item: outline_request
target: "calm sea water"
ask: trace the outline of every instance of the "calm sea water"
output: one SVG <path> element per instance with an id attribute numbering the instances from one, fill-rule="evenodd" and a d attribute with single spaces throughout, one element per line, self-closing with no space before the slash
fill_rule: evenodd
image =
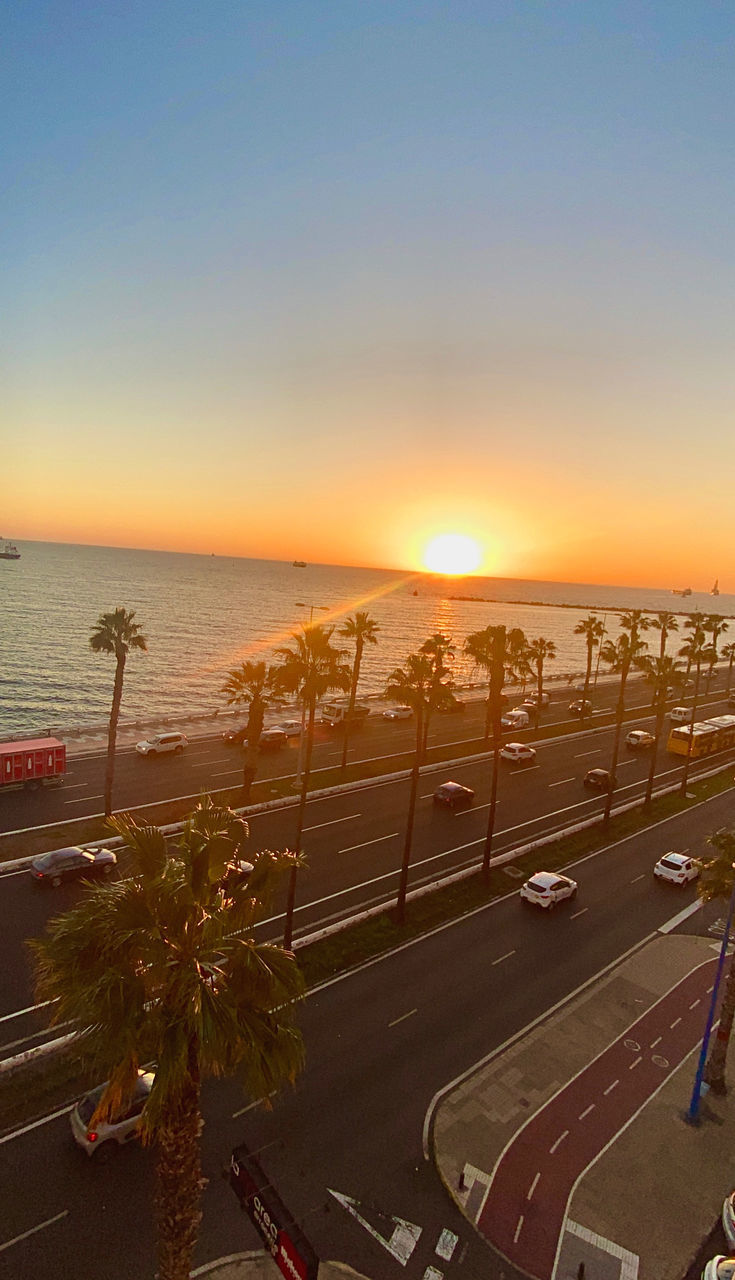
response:
<path id="1" fill-rule="evenodd" d="M 19 562 L 0 562 L 0 737 L 16 736 L 51 727 L 56 731 L 103 724 L 110 710 L 114 660 L 91 652 L 88 638 L 98 616 L 119 606 L 134 610 L 148 640 L 149 652 L 128 658 L 122 713 L 125 720 L 186 716 L 225 708 L 220 690 L 227 670 L 246 657 L 266 657 L 308 618 L 311 604 L 316 619 L 339 621 L 357 608 L 367 608 L 380 624 L 379 644 L 366 652 L 360 693 L 378 695 L 389 673 L 430 634 L 441 630 L 457 643 L 456 681 L 467 684 L 476 676 L 460 653 L 466 635 L 493 623 L 521 627 L 529 637 L 543 636 L 556 642 L 559 657 L 547 667 L 550 676 L 582 671 L 586 660 L 582 638 L 573 635 L 574 624 L 591 609 L 599 613 L 620 608 L 701 610 L 735 616 L 735 596 L 696 594 L 681 602 L 667 590 L 476 578 L 460 581 L 406 576 L 398 572 L 319 565 L 295 568 L 290 563 L 45 543 L 23 543 Z M 485 602 L 451 599 L 460 595 L 486 597 Z M 614 614 L 606 620 L 613 637 L 618 631 Z"/>

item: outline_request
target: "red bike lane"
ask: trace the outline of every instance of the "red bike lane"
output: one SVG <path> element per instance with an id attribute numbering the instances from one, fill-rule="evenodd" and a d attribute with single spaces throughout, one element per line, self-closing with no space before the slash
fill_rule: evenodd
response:
<path id="1" fill-rule="evenodd" d="M 570 1195 L 577 1179 L 696 1046 L 703 1033 L 717 962 L 714 958 L 695 969 L 645 1013 L 525 1124 L 501 1154 L 476 1225 L 491 1245 L 522 1271 L 538 1280 L 551 1280 Z"/>

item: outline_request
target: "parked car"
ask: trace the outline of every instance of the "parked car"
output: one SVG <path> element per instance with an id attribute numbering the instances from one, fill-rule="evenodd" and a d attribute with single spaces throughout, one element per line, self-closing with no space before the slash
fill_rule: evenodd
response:
<path id="1" fill-rule="evenodd" d="M 692 717 L 692 710 L 683 706 L 676 706 L 670 709 L 669 715 L 670 719 L 673 723 L 678 723 L 689 724 Z"/>
<path id="2" fill-rule="evenodd" d="M 169 753 L 181 754 L 188 743 L 187 737 L 182 732 L 171 732 L 157 735 L 152 738 L 136 743 L 136 751 L 141 755 L 145 756 Z"/>
<path id="3" fill-rule="evenodd" d="M 244 743 L 247 737 L 248 727 L 246 724 L 238 728 L 233 727 L 223 732 L 222 737 L 223 742 L 227 745 L 239 745 Z"/>
<path id="4" fill-rule="evenodd" d="M 399 720 L 411 718 L 413 715 L 413 710 L 409 707 L 399 705 L 382 711 L 383 717 L 390 720 Z"/>
<path id="5" fill-rule="evenodd" d="M 470 788 L 453 781 L 449 781 L 436 788 L 433 797 L 434 804 L 446 807 L 455 810 L 470 807 L 474 800 L 475 792 Z"/>
<path id="6" fill-rule="evenodd" d="M 521 886 L 520 896 L 523 901 L 544 909 L 551 909 L 567 898 L 572 899 L 576 897 L 578 887 L 577 882 L 564 875 L 542 871 L 536 873 Z"/>
<path id="7" fill-rule="evenodd" d="M 735 1253 L 735 1192 L 731 1192 L 726 1198 L 723 1204 L 722 1213 L 722 1224 L 729 1248 Z"/>
<path id="8" fill-rule="evenodd" d="M 283 731 L 289 738 L 301 736 L 302 728 L 301 721 L 297 720 L 287 720 L 276 726 Z"/>
<path id="9" fill-rule="evenodd" d="M 33 858 L 29 870 L 34 881 L 47 883 L 56 888 L 65 880 L 84 878 L 97 875 L 110 876 L 117 864 L 117 856 L 112 850 L 105 848 L 85 848 L 74 846 L 59 849 Z"/>
<path id="10" fill-rule="evenodd" d="M 534 707 L 538 705 L 538 692 L 536 691 L 526 695 L 524 701 L 526 703 L 531 703 Z M 550 698 L 548 692 L 542 692 L 540 704 L 542 708 L 548 706 L 550 702 Z"/>
<path id="11" fill-rule="evenodd" d="M 118 1119 L 91 1124 L 92 1118 L 108 1083 L 97 1087 L 80 1099 L 70 1114 L 71 1129 L 75 1141 L 91 1157 L 111 1143 L 122 1145 L 138 1136 L 142 1114 L 149 1097 L 154 1080 L 154 1073 L 139 1070 L 137 1082 L 132 1097 L 123 1109 Z"/>
<path id="12" fill-rule="evenodd" d="M 536 750 L 532 747 L 526 744 L 508 742 L 502 747 L 499 754 L 501 758 L 512 763 L 530 763 L 534 761 L 536 757 Z"/>
<path id="13" fill-rule="evenodd" d="M 288 741 L 288 735 L 283 729 L 274 727 L 264 730 L 260 735 L 258 744 L 261 751 L 275 751 L 280 749 L 286 745 Z"/>
<path id="14" fill-rule="evenodd" d="M 592 711 L 592 702 L 588 699 L 577 699 L 569 704 L 568 711 L 570 715 L 581 717 L 585 715 L 590 715 Z"/>
<path id="15" fill-rule="evenodd" d="M 632 730 L 627 735 L 625 739 L 626 746 L 630 750 L 647 750 L 655 745 L 655 737 L 647 731 L 641 730 Z"/>
<path id="16" fill-rule="evenodd" d="M 700 866 L 697 860 L 683 853 L 671 851 L 663 856 L 655 865 L 653 871 L 654 876 L 662 880 L 679 885 L 686 884 L 696 879 L 700 872 Z"/>
<path id="17" fill-rule="evenodd" d="M 708 1262 L 702 1272 L 701 1280 L 734 1280 L 735 1276 L 735 1258 L 726 1257 L 725 1255 L 717 1255 Z"/>
<path id="18" fill-rule="evenodd" d="M 611 775 L 608 770 L 601 768 L 593 768 L 586 773 L 583 781 L 585 788 L 606 791 L 614 789 L 617 784 L 617 779 Z"/>

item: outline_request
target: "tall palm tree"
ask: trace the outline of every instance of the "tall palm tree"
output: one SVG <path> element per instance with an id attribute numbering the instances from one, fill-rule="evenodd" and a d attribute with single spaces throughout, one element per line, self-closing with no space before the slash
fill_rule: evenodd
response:
<path id="1" fill-rule="evenodd" d="M 507 632 L 506 643 L 506 670 L 511 677 L 521 682 L 522 690 L 525 690 L 525 685 L 532 673 L 532 667 L 528 655 L 528 639 L 521 628 L 513 628 Z"/>
<path id="2" fill-rule="evenodd" d="M 269 902 L 278 874 L 295 860 L 291 853 L 250 854 L 253 869 L 246 881 L 222 879 L 226 863 L 239 859 L 247 838 L 247 825 L 232 812 L 204 799 L 188 820 L 177 845 L 169 846 L 159 828 L 138 826 L 130 816 L 112 820 L 111 827 L 122 836 L 132 856 L 133 874 L 124 880 L 90 889 L 76 906 L 50 923 L 47 936 L 33 941 L 38 999 L 51 1001 L 52 1021 L 80 1027 L 79 1047 L 109 1080 L 93 1118 L 95 1123 L 116 1116 L 130 1098 L 142 1063 L 157 1062 L 155 1081 L 142 1118 L 142 1140 L 156 1145 L 157 1165 L 158 1273 L 162 1280 L 188 1280 L 201 1215 L 200 1092 L 204 1077 L 238 1074 L 253 1098 L 265 1097 L 296 1076 L 303 1064 L 303 1043 L 294 1021 L 294 1005 L 304 987 L 294 956 L 274 944 L 255 941 L 254 927 Z"/>
<path id="3" fill-rule="evenodd" d="M 543 678 L 544 666 L 547 661 L 553 661 L 557 654 L 556 644 L 552 641 L 539 636 L 528 643 L 526 651 L 527 659 L 535 671 L 537 683 L 537 694 L 535 712 L 535 724 L 538 728 L 543 696 Z"/>
<path id="4" fill-rule="evenodd" d="M 709 690 L 709 686 L 712 676 L 714 666 L 718 659 L 717 643 L 720 635 L 728 629 L 728 624 L 723 616 L 715 614 L 711 614 L 706 616 L 703 624 L 705 632 L 711 637 L 712 658 L 706 674 L 707 686 L 707 693 Z"/>
<path id="5" fill-rule="evenodd" d="M 591 678 L 594 650 L 601 643 L 605 628 L 604 622 L 594 614 L 590 614 L 585 619 L 581 619 L 574 629 L 574 634 L 583 635 L 585 639 L 587 655 L 583 695 L 583 717 L 589 696 L 589 689 Z"/>
<path id="6" fill-rule="evenodd" d="M 444 694 L 436 699 L 430 699 L 431 709 L 427 709 L 424 719 L 424 732 L 422 750 L 422 759 L 426 757 L 429 730 L 432 711 L 440 706 L 447 708 L 453 704 L 454 698 L 449 684 L 443 683 L 450 674 L 450 669 L 447 663 L 455 658 L 455 649 L 451 638 L 440 632 L 429 636 L 419 648 L 419 652 L 427 656 L 431 662 L 434 686 L 437 691 L 444 689 Z"/>
<path id="7" fill-rule="evenodd" d="M 112 796 L 115 761 L 116 738 L 123 688 L 124 673 L 127 656 L 130 650 L 147 651 L 147 639 L 142 633 L 140 625 L 134 622 L 135 611 L 127 611 L 122 606 L 111 612 L 100 615 L 89 641 L 92 652 L 114 654 L 116 661 L 112 701 L 108 729 L 108 741 L 104 791 L 104 811 L 107 818 L 112 812 Z"/>
<path id="8" fill-rule="evenodd" d="M 640 633 L 649 628 L 650 622 L 642 610 L 631 610 L 622 613 L 619 620 L 620 629 L 622 633 L 612 647 L 612 652 L 617 656 L 612 668 L 620 673 L 620 681 L 614 726 L 613 746 L 610 770 L 610 786 L 606 795 L 604 814 L 604 823 L 609 823 L 613 799 L 616 773 L 625 707 L 625 689 L 632 662 L 646 646 L 640 637 Z M 610 661 L 609 657 L 603 652 L 606 661 Z"/>
<path id="9" fill-rule="evenodd" d="M 704 616 L 700 611 L 696 611 L 687 615 L 684 625 L 685 629 L 693 633 L 698 634 L 703 628 Z M 688 679 L 691 671 L 692 659 L 687 658 L 686 677 Z"/>
<path id="10" fill-rule="evenodd" d="M 663 658 L 665 655 L 667 639 L 670 633 L 678 630 L 678 622 L 677 615 L 671 611 L 661 610 L 654 617 L 650 619 L 650 626 L 654 629 L 659 630 L 661 636 L 660 640 L 659 657 Z"/>
<path id="11" fill-rule="evenodd" d="M 682 796 L 686 795 L 694 738 L 694 727 L 698 707 L 702 667 L 711 666 L 713 649 L 707 642 L 707 636 L 702 615 L 698 615 L 700 621 L 679 650 L 679 656 L 687 660 L 687 674 L 694 665 L 695 671 L 695 683 L 686 754 L 684 760 L 680 790 Z"/>
<path id="12" fill-rule="evenodd" d="M 660 742 L 663 731 L 666 710 L 667 692 L 669 688 L 679 689 L 683 686 L 684 677 L 681 663 L 667 654 L 657 656 L 645 655 L 635 658 L 635 665 L 642 671 L 646 682 L 652 689 L 652 706 L 655 714 L 654 729 L 654 743 L 651 754 L 647 784 L 644 801 L 644 808 L 650 808 L 652 799 Z"/>
<path id="13" fill-rule="evenodd" d="M 490 798 L 483 858 L 482 872 L 485 880 L 489 886 L 494 829 L 497 804 L 497 786 L 499 774 L 500 752 L 502 744 L 502 691 L 509 658 L 509 637 L 505 627 L 501 625 L 486 629 L 491 633 L 488 639 L 489 662 L 488 666 L 489 680 L 488 709 L 493 732 L 492 762 L 490 784 Z M 518 650 L 518 628 L 510 634 L 515 636 L 515 645 Z"/>
<path id="14" fill-rule="evenodd" d="M 279 660 L 274 672 L 274 685 L 278 691 L 297 695 L 307 714 L 305 762 L 302 777 L 296 827 L 295 852 L 298 858 L 301 852 L 303 828 L 311 768 L 316 707 L 318 701 L 333 690 L 347 691 L 350 686 L 351 675 L 349 667 L 344 661 L 344 651 L 333 646 L 331 641 L 335 628 L 311 625 L 292 635 L 293 644 L 276 649 L 276 655 Z M 297 867 L 295 863 L 290 870 L 283 945 L 289 950 L 292 940 L 296 889 Z"/>
<path id="15" fill-rule="evenodd" d="M 419 651 L 408 655 L 404 667 L 396 668 L 389 677 L 385 692 L 386 698 L 412 708 L 415 716 L 416 746 L 410 777 L 409 802 L 403 853 L 396 908 L 396 917 L 399 924 L 404 924 L 416 802 L 421 764 L 423 760 L 425 736 L 425 724 L 429 716 L 446 698 L 451 689 L 451 680 L 447 679 L 448 673 L 438 678 L 435 664 L 427 653 Z"/>
<path id="16" fill-rule="evenodd" d="M 341 768 L 343 774 L 346 769 L 349 737 L 356 700 L 360 671 L 365 644 L 377 645 L 377 633 L 380 629 L 376 621 L 365 611 L 357 611 L 352 617 L 348 618 L 339 630 L 339 635 L 355 642 L 355 653 L 353 663 L 347 716 L 345 720 Z"/>
<path id="17" fill-rule="evenodd" d="M 700 898 L 705 902 L 718 899 L 731 900 L 735 881 L 735 829 L 720 829 L 708 837 L 706 842 L 716 851 L 713 858 L 704 860 L 697 887 Z M 714 1093 L 719 1094 L 726 1092 L 725 1074 L 727 1055 L 735 1013 L 735 957 L 731 958 L 723 995 L 717 1032 L 711 1041 L 705 1069 L 704 1078 Z"/>
<path id="18" fill-rule="evenodd" d="M 731 689 L 733 664 L 735 660 L 735 642 L 732 642 L 722 647 L 721 655 L 728 659 L 728 666 L 726 692 L 729 696 Z"/>
<path id="19" fill-rule="evenodd" d="M 489 625 L 483 629 L 467 636 L 464 645 L 464 651 L 472 661 L 475 667 L 480 669 L 488 676 L 488 684 L 492 684 L 492 674 L 496 662 L 498 628 Z M 521 650 L 525 653 L 525 637 L 521 629 L 514 629 L 503 639 L 502 656 L 504 672 L 510 672 L 513 659 L 511 652 L 511 638 L 514 644 L 516 657 Z M 489 693 L 486 703 L 486 710 L 483 736 L 485 740 L 489 738 L 493 722 L 493 700 Z M 502 693 L 502 680 L 497 702 L 499 707 Z"/>
<path id="20" fill-rule="evenodd" d="M 273 690 L 274 670 L 264 661 L 243 661 L 239 667 L 230 670 L 222 689 L 227 696 L 227 703 L 231 705 L 249 705 L 249 710 L 243 767 L 242 800 L 243 805 L 249 804 L 252 784 L 257 773 L 259 745 L 266 708 L 276 700 Z"/>

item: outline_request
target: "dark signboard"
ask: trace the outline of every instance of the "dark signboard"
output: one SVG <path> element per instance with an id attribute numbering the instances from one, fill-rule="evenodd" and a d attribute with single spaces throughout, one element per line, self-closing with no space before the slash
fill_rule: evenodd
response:
<path id="1" fill-rule="evenodd" d="M 242 1145 L 233 1152 L 229 1172 L 230 1182 L 243 1208 L 248 1214 L 283 1275 L 289 1280 L 317 1280 L 319 1260 L 303 1233 L 294 1222 L 257 1161 Z"/>

